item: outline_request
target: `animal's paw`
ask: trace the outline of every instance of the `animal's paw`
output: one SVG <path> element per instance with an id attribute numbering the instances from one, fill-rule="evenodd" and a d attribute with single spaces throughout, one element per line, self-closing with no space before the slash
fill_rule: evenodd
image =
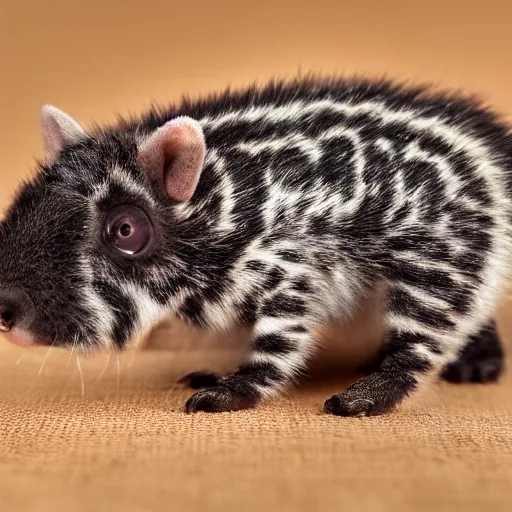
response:
<path id="1" fill-rule="evenodd" d="M 374 414 L 375 404 L 370 398 L 361 398 L 346 396 L 346 393 L 340 393 L 333 396 L 324 403 L 324 412 L 339 416 L 365 416 Z"/>
<path id="2" fill-rule="evenodd" d="M 448 365 L 442 373 L 442 378 L 453 383 L 481 383 L 496 382 L 499 378 L 503 370 L 503 358 L 490 358 L 477 361 L 466 361 L 462 359 Z"/>
<path id="3" fill-rule="evenodd" d="M 219 385 L 219 386 L 203 389 L 194 394 L 186 403 L 185 410 L 188 413 L 203 411 L 204 412 L 223 412 L 236 411 L 244 409 L 252 408 L 256 405 L 256 401 L 235 392 L 225 386 Z"/>
<path id="4" fill-rule="evenodd" d="M 367 377 L 361 379 L 353 384 L 343 392 L 333 396 L 324 403 L 324 412 L 339 416 L 370 416 L 384 414 L 394 409 L 408 393 L 412 390 L 414 386 L 413 382 L 405 378 L 401 379 L 396 379 L 378 372 L 376 372 Z"/>
<path id="5" fill-rule="evenodd" d="M 495 321 L 491 321 L 482 328 L 478 334 L 471 337 L 469 342 L 460 355 L 457 360 L 447 365 L 441 375 L 442 378 L 453 383 L 481 383 L 494 382 L 498 380 L 504 370 L 504 355 L 501 341 L 497 330 Z"/>
<path id="6" fill-rule="evenodd" d="M 212 372 L 208 372 L 196 371 L 197 372 L 192 372 L 178 379 L 177 382 L 186 386 L 193 389 L 199 389 L 203 388 L 216 386 L 218 381 L 220 377 L 216 374 Z"/>

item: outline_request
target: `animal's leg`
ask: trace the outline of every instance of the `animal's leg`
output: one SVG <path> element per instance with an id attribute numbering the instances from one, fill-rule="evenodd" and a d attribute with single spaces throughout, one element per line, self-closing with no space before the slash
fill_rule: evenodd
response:
<path id="1" fill-rule="evenodd" d="M 343 392 L 335 395 L 325 402 L 324 410 L 329 413 L 342 416 L 358 416 L 383 414 L 392 410 L 405 398 L 415 391 L 423 377 L 433 373 L 439 373 L 450 357 L 449 351 L 455 346 L 461 346 L 463 342 L 457 343 L 459 320 L 443 297 L 439 284 L 432 286 L 429 292 L 406 283 L 413 281 L 421 283 L 428 280 L 415 277 L 392 283 L 389 290 L 385 320 L 388 330 L 385 354 L 377 370 L 368 376 L 357 381 Z M 452 343 L 448 344 L 446 339 L 452 339 Z"/>
<path id="2" fill-rule="evenodd" d="M 503 371 L 504 365 L 504 354 L 500 338 L 498 334 L 495 320 L 489 320 L 480 330 L 476 335 L 470 337 L 469 342 L 463 349 L 459 355 L 458 359 L 446 366 L 442 374 L 442 378 L 448 381 L 456 383 L 464 383 L 469 382 L 478 383 L 493 382 L 498 380 Z"/>
<path id="3" fill-rule="evenodd" d="M 200 390 L 187 401 L 186 412 L 219 412 L 240 410 L 255 407 L 263 397 L 274 394 L 291 381 L 304 367 L 313 343 L 312 330 L 308 317 L 307 303 L 302 296 L 291 288 L 287 290 L 282 288 L 274 294 L 266 299 L 260 307 L 259 318 L 256 322 L 250 351 L 246 359 L 237 372 L 218 379 L 215 386 Z"/>

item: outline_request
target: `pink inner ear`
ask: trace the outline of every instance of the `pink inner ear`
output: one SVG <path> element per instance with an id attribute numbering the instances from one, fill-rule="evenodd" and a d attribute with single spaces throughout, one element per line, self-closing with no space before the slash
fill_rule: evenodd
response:
<path id="1" fill-rule="evenodd" d="M 173 201 L 182 202 L 189 200 L 193 195 L 199 180 L 204 163 L 206 148 L 203 133 L 200 125 L 197 121 L 185 116 L 170 121 L 158 129 L 147 142 L 142 145 L 139 151 L 138 161 L 143 170 L 150 175 L 152 179 L 162 181 L 167 194 Z"/>
<path id="2" fill-rule="evenodd" d="M 51 105 L 44 105 L 41 110 L 41 125 L 42 129 L 45 154 L 47 162 L 51 164 L 65 146 L 75 143 L 86 136 L 85 132 L 81 125 L 69 116 L 59 109 Z"/>
<path id="3" fill-rule="evenodd" d="M 164 180 L 167 193 L 174 200 L 180 202 L 189 200 L 194 193 L 198 183 L 204 163 L 206 148 L 203 133 L 199 123 L 191 118 L 183 117 L 169 122 L 162 128 L 168 130 L 164 148 Z"/>

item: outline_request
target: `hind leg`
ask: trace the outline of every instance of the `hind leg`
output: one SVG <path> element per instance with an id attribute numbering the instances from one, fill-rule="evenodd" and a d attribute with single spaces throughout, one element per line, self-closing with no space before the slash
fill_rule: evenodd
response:
<path id="1" fill-rule="evenodd" d="M 392 410 L 417 389 L 421 381 L 431 375 L 438 375 L 459 347 L 463 345 L 465 337 L 460 326 L 461 316 L 453 314 L 453 306 L 449 303 L 450 297 L 451 278 L 438 272 L 416 268 L 416 274 L 401 274 L 400 279 L 390 284 L 385 321 L 387 328 L 387 345 L 383 359 L 375 372 L 351 385 L 348 389 L 327 400 L 324 407 L 325 412 L 341 416 L 361 416 L 382 414 Z"/>
<path id="2" fill-rule="evenodd" d="M 442 378 L 450 382 L 457 383 L 466 383 L 470 382 L 477 383 L 493 382 L 498 380 L 503 371 L 504 365 L 504 355 L 502 346 L 497 329 L 495 320 L 491 320 L 475 335 L 470 337 L 468 344 L 464 347 L 457 360 L 447 365 L 442 374 Z"/>

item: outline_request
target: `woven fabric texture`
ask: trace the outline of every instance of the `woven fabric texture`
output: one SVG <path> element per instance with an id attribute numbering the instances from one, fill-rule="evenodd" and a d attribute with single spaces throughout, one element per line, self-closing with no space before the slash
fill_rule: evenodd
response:
<path id="1" fill-rule="evenodd" d="M 321 414 L 322 401 L 345 388 L 353 378 L 319 372 L 287 396 L 266 403 L 256 410 L 214 415 L 185 415 L 182 406 L 191 392 L 174 383 L 178 376 L 195 369 L 227 370 L 235 365 L 240 353 L 231 345 L 228 349 L 197 343 L 197 335 L 166 327 L 157 334 L 182 337 L 166 350 L 148 350 L 110 356 L 80 357 L 83 389 L 75 354 L 54 349 L 47 357 L 47 349 L 26 351 L 0 343 L 0 507 L 1 511 L 163 510 L 258 510 L 300 511 L 317 510 L 509 510 L 512 499 L 512 379 L 507 375 L 499 385 L 456 385 L 440 383 L 392 415 L 373 418 L 342 419 Z M 510 346 L 512 327 L 505 308 L 500 320 L 501 333 Z"/>

